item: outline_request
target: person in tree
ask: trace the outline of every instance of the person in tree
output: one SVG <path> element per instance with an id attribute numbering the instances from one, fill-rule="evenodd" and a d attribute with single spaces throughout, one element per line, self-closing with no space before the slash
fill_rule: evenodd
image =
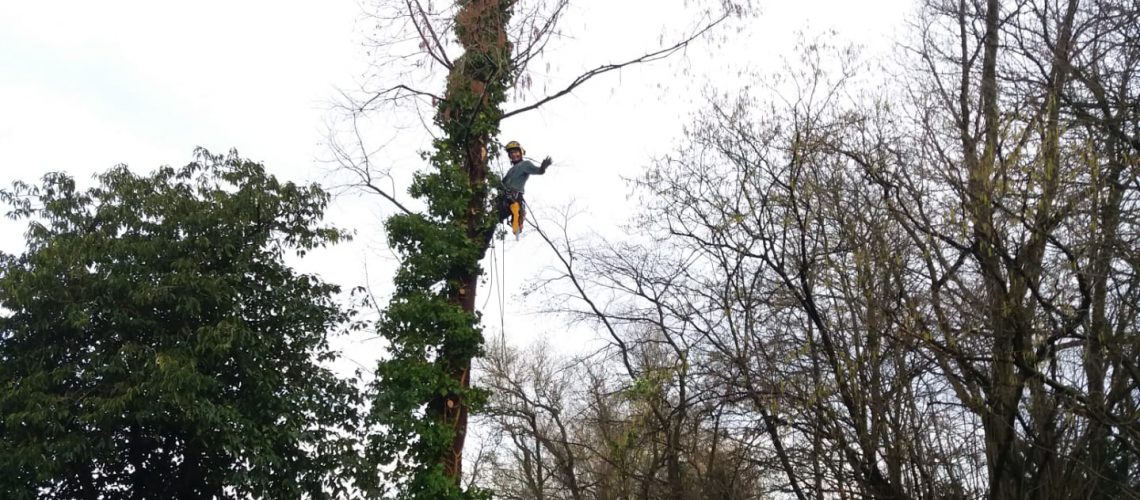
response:
<path id="1" fill-rule="evenodd" d="M 543 175 L 552 163 L 552 159 L 548 156 L 537 166 L 530 160 L 524 158 L 525 152 L 518 141 L 511 141 L 506 144 L 505 148 L 512 166 L 502 178 L 502 188 L 498 201 L 498 213 L 500 221 L 511 217 L 513 233 L 517 236 L 521 232 L 523 223 L 525 219 L 525 203 L 524 196 L 525 184 L 531 175 Z"/>

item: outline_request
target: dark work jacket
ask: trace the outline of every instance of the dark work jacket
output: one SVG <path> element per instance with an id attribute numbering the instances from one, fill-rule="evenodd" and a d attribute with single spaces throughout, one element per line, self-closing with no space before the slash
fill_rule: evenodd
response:
<path id="1" fill-rule="evenodd" d="M 504 187 L 507 192 L 512 192 L 525 193 L 525 184 L 531 175 L 543 175 L 547 169 L 536 165 L 528 159 L 524 159 L 513 165 L 503 177 L 502 180 Z"/>

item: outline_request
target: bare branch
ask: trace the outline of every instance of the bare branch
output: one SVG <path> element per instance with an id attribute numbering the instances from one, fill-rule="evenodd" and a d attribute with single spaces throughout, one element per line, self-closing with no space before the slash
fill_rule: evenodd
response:
<path id="1" fill-rule="evenodd" d="M 599 66 L 580 75 L 571 82 L 568 86 L 556 93 L 543 98 L 532 104 L 504 113 L 502 119 L 528 111 L 536 109 L 547 103 L 566 95 L 582 84 L 596 76 L 636 64 L 652 62 L 664 59 L 681 50 L 700 37 L 729 18 L 729 14 L 725 13 L 688 37 L 671 46 L 638 57 L 624 62 Z"/>
<path id="2" fill-rule="evenodd" d="M 522 43 L 527 31 L 525 24 L 520 30 L 520 38 L 514 42 L 518 48 L 512 60 L 516 74 L 521 75 L 530 62 L 540 54 L 550 40 L 554 28 L 570 0 L 559 0 L 550 14 L 546 15 L 540 23 L 533 21 L 540 16 L 535 11 L 526 16 L 530 27 L 530 35 L 526 42 Z"/>
<path id="3" fill-rule="evenodd" d="M 636 372 L 629 358 L 629 349 L 625 342 L 618 333 L 616 327 L 610 321 L 611 316 L 601 310 L 597 304 L 590 296 L 579 276 L 575 273 L 573 264 L 574 258 L 573 250 L 568 241 L 564 253 L 546 234 L 533 219 L 531 223 L 539 234 L 555 254 L 564 267 L 566 273 L 564 277 L 569 280 L 577 291 L 581 299 L 587 304 L 594 315 L 604 326 L 621 351 L 623 364 L 631 376 L 636 376 Z"/>
<path id="4" fill-rule="evenodd" d="M 413 12 L 413 4 L 412 0 L 406 0 L 410 18 L 418 33 L 426 50 L 431 57 L 449 70 L 453 69 L 453 64 L 447 55 L 443 46 L 419 0 L 415 0 L 414 5 L 415 12 Z M 416 14 L 423 20 L 424 27 L 421 26 Z M 427 33 L 423 32 L 426 27 Z"/>
<path id="5" fill-rule="evenodd" d="M 428 97 L 432 99 L 433 104 L 443 101 L 443 98 L 429 92 L 418 90 L 403 84 L 400 84 L 379 92 L 357 107 L 354 111 L 363 111 L 376 101 L 384 97 L 394 93 L 395 95 L 388 98 L 385 100 L 393 101 L 408 97 L 408 93 L 417 96 Z M 404 94 L 399 91 L 407 92 Z"/>
<path id="6" fill-rule="evenodd" d="M 359 163 L 353 158 L 357 156 L 343 147 L 334 139 L 330 139 L 329 144 L 336 160 L 342 168 L 356 175 L 360 181 L 350 185 L 378 194 L 390 202 L 398 209 L 404 213 L 409 215 L 414 213 L 395 198 L 395 188 L 394 181 L 390 192 L 377 185 L 376 171 L 371 162 L 371 153 L 367 150 L 359 125 L 360 110 L 354 108 L 351 112 L 353 138 L 361 159 Z M 387 173 L 382 171 L 380 176 L 392 179 Z"/>

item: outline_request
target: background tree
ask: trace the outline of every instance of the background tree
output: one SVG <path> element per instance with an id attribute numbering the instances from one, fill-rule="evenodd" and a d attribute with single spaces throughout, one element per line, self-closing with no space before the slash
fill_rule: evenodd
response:
<path id="1" fill-rule="evenodd" d="M 523 350 L 494 344 L 480 364 L 485 372 L 485 382 L 492 395 L 480 422 L 494 444 L 484 478 L 502 498 L 529 499 L 607 499 L 666 498 L 751 499 L 764 497 L 760 469 L 724 431 L 732 417 L 719 400 L 680 399 L 679 395 L 706 395 L 714 391 L 687 387 L 700 378 L 685 373 L 663 347 L 661 336 L 645 335 L 637 342 L 631 361 L 644 376 L 631 382 L 619 360 L 597 355 L 573 358 L 554 356 L 542 342 Z"/>
<path id="2" fill-rule="evenodd" d="M 931 353 L 943 367 L 960 401 L 973 413 L 984 432 L 989 495 L 998 498 L 1097 496 L 1136 497 L 1140 492 L 1126 470 L 1136 470 L 1136 433 L 1127 422 L 1136 414 L 1136 376 L 1115 357 L 1132 358 L 1136 353 L 1135 302 L 1115 302 L 1109 307 L 1119 314 L 1110 318 L 1091 306 L 1110 287 L 1120 299 L 1135 293 L 1129 254 L 1115 237 L 1135 225 L 1137 205 L 1127 196 L 1128 187 L 1105 185 L 1101 173 L 1136 169 L 1135 145 L 1121 148 L 1121 135 L 1097 120 L 1081 120 L 1083 106 L 1064 104 L 1085 101 L 1096 90 L 1086 82 L 1135 74 L 1136 49 L 1116 44 L 1120 39 L 1135 39 L 1136 30 L 1124 30 L 1102 43 L 1106 28 L 1123 19 L 1136 19 L 1136 6 L 1127 3 L 1033 2 L 1021 5 L 992 1 L 985 4 L 931 7 L 927 42 L 918 53 L 929 71 L 915 85 L 933 98 L 915 103 L 921 115 L 908 157 L 861 164 L 890 173 L 882 179 L 899 190 L 892 207 L 923 257 L 928 290 L 914 295 L 927 305 L 910 308 L 926 316 Z M 1135 80 L 1117 87 L 1098 113 L 1137 123 L 1121 96 L 1138 96 Z M 1119 264 L 1090 273 L 1104 258 Z M 1106 442 L 1096 438 L 1106 426 L 1114 429 Z M 1109 466 L 1099 450 L 1115 450 Z M 1102 74 L 1079 81 L 1074 75 Z M 948 39 L 955 45 L 932 43 Z"/>
<path id="3" fill-rule="evenodd" d="M 637 184 L 647 201 L 644 244 L 597 250 L 565 246 L 562 279 L 579 299 L 575 311 L 596 319 L 618 369 L 627 366 L 629 388 L 652 372 L 632 362 L 646 337 L 622 325 L 654 325 L 675 366 L 687 366 L 698 400 L 716 399 L 746 426 L 724 427 L 777 489 L 800 498 L 852 495 L 879 498 L 1005 498 L 1140 497 L 1136 419 L 1138 398 L 1135 256 L 1137 209 L 1136 31 L 1134 6 L 1121 2 L 987 2 L 932 2 L 921 13 L 917 40 L 894 81 L 867 87 L 855 79 L 852 53 L 825 57 L 825 44 L 807 43 L 799 65 L 736 99 L 713 97 L 676 152 L 656 163 Z"/>
<path id="4" fill-rule="evenodd" d="M 320 188 L 279 182 L 260 165 L 236 156 L 216 156 L 200 150 L 194 163 L 140 177 L 121 166 L 98 176 L 99 186 L 81 191 L 66 174 L 50 174 L 37 186 L 20 184 L 2 193 L 15 219 L 28 220 L 27 249 L 22 255 L 0 255 L 0 387 L 0 496 L 7 498 L 332 498 L 345 494 L 346 473 L 356 457 L 353 447 L 360 398 L 351 381 L 339 379 L 320 364 L 331 359 L 326 336 L 352 316 L 331 300 L 338 288 L 291 269 L 282 261 L 290 250 L 300 254 L 346 237 L 341 230 L 318 225 L 329 198 Z"/>

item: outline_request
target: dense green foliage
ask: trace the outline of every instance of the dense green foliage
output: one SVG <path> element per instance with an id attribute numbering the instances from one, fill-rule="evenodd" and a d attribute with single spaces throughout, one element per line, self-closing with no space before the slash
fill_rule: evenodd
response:
<path id="1" fill-rule="evenodd" d="M 427 156 L 432 168 L 418 175 L 409 193 L 427 203 L 427 214 L 400 214 L 389 219 L 386 226 L 390 243 L 403 258 L 395 280 L 395 291 L 378 329 L 389 344 L 389 353 L 377 371 L 371 422 L 384 428 L 370 443 L 369 456 L 378 466 L 392 465 L 400 498 L 440 499 L 485 497 L 485 492 L 463 490 L 458 483 L 467 411 L 476 411 L 485 399 L 485 392 L 470 386 L 469 370 L 471 359 L 482 354 L 483 336 L 473 304 L 476 282 L 482 271 L 478 263 L 486 252 L 496 220 L 488 205 L 487 152 L 496 136 L 511 75 L 510 49 L 505 32 L 514 1 L 464 1 L 456 15 L 456 33 L 466 52 L 456 61 L 449 76 L 446 98 L 439 102 L 434 123 L 444 132 L 434 143 L 435 152 Z"/>
<path id="2" fill-rule="evenodd" d="M 279 182 L 255 162 L 199 151 L 196 163 L 140 176 L 121 166 L 98 176 L 98 186 L 82 192 L 66 174 L 49 174 L 38 187 L 21 184 L 3 195 L 15 218 L 28 220 L 27 249 L 22 255 L 0 255 L 0 473 L 0 498 L 289 498 L 338 496 L 343 491 L 342 468 L 351 461 L 357 395 L 352 382 L 340 379 L 318 363 L 331 357 L 326 334 L 350 316 L 331 300 L 338 288 L 294 271 L 282 261 L 288 251 L 301 253 L 346 237 L 340 230 L 318 225 L 329 196 L 320 189 Z"/>

